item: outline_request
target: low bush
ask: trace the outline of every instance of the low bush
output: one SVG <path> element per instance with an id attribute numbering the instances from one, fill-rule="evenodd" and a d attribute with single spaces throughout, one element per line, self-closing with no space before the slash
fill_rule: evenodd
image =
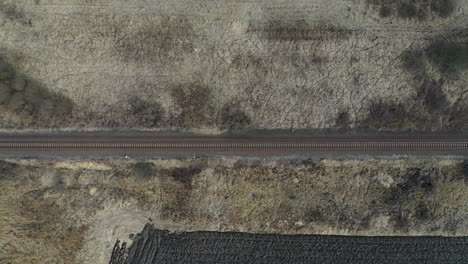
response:
<path id="1" fill-rule="evenodd" d="M 446 18 L 453 14 L 456 9 L 456 5 L 454 0 L 367 0 L 367 3 L 379 9 L 379 16 L 383 18 L 388 17 L 393 15 L 405 19 L 417 19 L 421 21 L 427 19 L 430 14 L 442 18 Z"/>
<path id="2" fill-rule="evenodd" d="M 434 40 L 425 50 L 426 55 L 429 61 L 437 67 L 441 73 L 450 76 L 454 76 L 458 75 L 462 71 L 468 69 L 468 43 L 464 42 L 460 43 L 443 40 Z"/>
<path id="3" fill-rule="evenodd" d="M 221 117 L 221 126 L 223 129 L 236 130 L 242 129 L 247 127 L 251 124 L 251 120 L 249 116 L 242 110 L 241 110 L 239 106 L 235 105 L 227 104 L 222 108 Z"/>
<path id="4" fill-rule="evenodd" d="M 431 3 L 430 7 L 432 12 L 436 13 L 440 17 L 445 18 L 451 15 L 456 9 L 456 5 L 454 1 L 455 0 L 432 0 Z"/>
<path id="5" fill-rule="evenodd" d="M 437 81 L 433 80 L 425 80 L 419 88 L 417 94 L 418 100 L 422 101 L 426 108 L 430 112 L 439 112 L 447 108 L 449 104 L 447 97 L 442 88 L 443 84 L 442 80 Z"/>
<path id="6" fill-rule="evenodd" d="M 180 109 L 180 114 L 175 119 L 175 125 L 186 128 L 197 127 L 212 124 L 215 120 L 213 113 L 215 109 L 214 107 L 212 90 L 208 87 L 203 85 L 193 83 L 191 84 L 181 84 L 174 87 L 171 94 L 173 99 Z"/>
<path id="7" fill-rule="evenodd" d="M 134 169 L 134 173 L 137 178 L 142 179 L 151 179 L 154 173 L 154 166 L 150 163 L 138 162 L 140 163 L 135 164 Z"/>
<path id="8" fill-rule="evenodd" d="M 144 100 L 138 97 L 132 97 L 129 101 L 130 108 L 130 112 L 134 119 L 137 120 L 137 125 L 145 127 L 154 127 L 160 125 L 163 119 L 165 111 L 163 107 L 157 102 L 152 102 Z"/>

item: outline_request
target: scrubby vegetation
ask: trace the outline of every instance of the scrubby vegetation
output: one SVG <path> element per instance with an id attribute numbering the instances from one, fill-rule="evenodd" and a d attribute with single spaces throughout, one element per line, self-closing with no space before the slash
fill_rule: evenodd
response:
<path id="1" fill-rule="evenodd" d="M 155 127 L 161 124 L 165 113 L 164 108 L 157 102 L 144 100 L 139 97 L 133 97 L 129 99 L 130 111 L 131 116 L 137 121 L 137 126 L 148 127 Z"/>
<path id="2" fill-rule="evenodd" d="M 429 80 L 425 79 L 417 91 L 417 97 L 423 104 L 428 112 L 440 112 L 449 106 L 449 103 L 445 94 L 442 88 L 443 84 L 443 80 L 442 79 L 438 81 L 433 80 Z"/>
<path id="3" fill-rule="evenodd" d="M 171 172 L 170 174 L 171 178 L 180 183 L 184 184 L 186 187 L 191 189 L 192 185 L 193 177 L 198 174 L 202 172 L 202 168 L 198 166 L 189 166 L 191 167 L 186 167 L 174 168 Z"/>
<path id="4" fill-rule="evenodd" d="M 404 122 L 415 121 L 415 128 L 422 129 L 433 129 L 434 127 L 448 129 L 460 129 L 468 127 L 468 120 L 465 116 L 465 107 L 450 103 L 444 90 L 444 84 L 448 81 L 460 75 L 462 71 L 468 69 L 468 44 L 459 42 L 437 38 L 429 42 L 426 48 L 416 49 L 410 49 L 403 52 L 400 57 L 401 61 L 401 67 L 413 76 L 412 83 L 415 87 L 416 95 L 414 99 L 418 104 L 409 107 L 409 103 L 396 105 L 392 103 L 383 104 L 374 102 L 370 105 L 369 116 L 366 122 L 373 118 L 376 120 L 387 120 L 382 122 L 375 122 L 376 126 L 399 128 L 403 125 L 396 120 L 404 120 Z M 437 80 L 430 76 L 429 70 L 431 66 L 439 71 L 440 76 Z M 444 120 L 444 125 L 434 123 L 435 112 L 439 116 L 440 120 Z"/>
<path id="5" fill-rule="evenodd" d="M 425 192 L 431 192 L 433 189 L 433 181 L 428 171 L 423 171 L 419 168 L 409 168 L 401 177 L 401 182 L 397 184 L 388 191 L 385 195 L 384 203 L 392 206 L 401 204 L 402 200 L 407 200 L 412 198 L 410 196 L 416 192 L 422 191 Z"/>
<path id="6" fill-rule="evenodd" d="M 468 42 L 454 42 L 446 40 L 435 40 L 425 49 L 425 53 L 429 61 L 437 67 L 442 74 L 449 75 L 458 75 L 462 71 L 468 69 Z"/>
<path id="7" fill-rule="evenodd" d="M 345 129 L 349 129 L 351 123 L 349 113 L 344 111 L 345 112 L 340 112 L 337 116 L 335 122 L 335 126 L 336 128 Z"/>
<path id="8" fill-rule="evenodd" d="M 24 12 L 16 7 L 17 6 L 11 3 L 6 3 L 2 0 L 0 0 L 0 13 L 4 15 L 5 17 L 11 21 L 20 22 L 18 23 L 25 24 L 29 24 L 30 22 L 26 20 L 26 18 Z"/>
<path id="9" fill-rule="evenodd" d="M 116 27 L 115 31 L 117 35 L 114 49 L 119 56 L 125 61 L 129 62 L 150 63 L 158 62 L 171 63 L 175 61 L 183 59 L 185 54 L 193 52 L 195 41 L 197 37 L 191 23 L 187 18 L 163 16 L 155 23 L 150 23 L 144 26 L 130 34 L 123 33 L 122 29 Z"/>
<path id="10" fill-rule="evenodd" d="M 453 104 L 450 103 L 444 90 L 444 84 L 459 77 L 464 71 L 468 69 L 468 43 L 457 41 L 450 38 L 444 39 L 438 37 L 432 40 L 428 43 L 427 47 L 419 49 L 410 49 L 403 52 L 400 57 L 401 61 L 401 67 L 413 76 L 412 83 L 415 87 L 416 93 L 414 100 L 418 103 L 410 110 L 408 105 L 401 104 L 397 107 L 384 107 L 380 104 L 372 103 L 370 109 L 369 118 L 372 116 L 386 120 L 397 120 L 399 115 L 402 120 L 408 121 L 408 116 L 412 120 L 420 120 L 418 127 L 420 129 L 428 129 L 436 127 L 447 129 L 463 129 L 468 127 L 468 118 L 466 118 L 466 107 L 457 103 Z M 439 127 L 435 124 L 429 124 L 434 121 L 432 117 L 436 113 L 445 123 L 443 127 Z M 437 80 L 430 76 L 430 67 L 437 70 L 440 75 Z M 377 110 L 379 109 L 390 109 L 390 111 Z M 396 111 L 398 107 L 401 110 Z M 400 127 L 397 123 L 396 127 Z"/>
<path id="11" fill-rule="evenodd" d="M 289 21 L 271 20 L 263 24 L 251 24 L 248 31 L 258 34 L 262 37 L 271 41 L 315 41 L 313 40 L 321 41 L 334 40 L 347 39 L 351 34 L 353 32 L 347 29 L 330 24 L 323 23 L 315 24 L 311 24 L 304 20 Z"/>
<path id="12" fill-rule="evenodd" d="M 450 126 L 449 128 L 456 129 L 461 129 L 465 130 L 468 129 L 468 114 L 467 116 L 468 111 L 468 107 L 464 106 L 460 108 L 458 108 L 454 106 L 449 109 L 448 114 L 448 119 Z"/>
<path id="13" fill-rule="evenodd" d="M 258 233 L 323 233 L 342 235 L 414 235 L 423 233 L 427 235 L 466 235 L 465 219 L 467 210 L 468 186 L 459 176 L 464 165 L 458 161 L 428 159 L 347 161 L 329 160 L 314 161 L 306 160 L 280 161 L 215 158 L 178 160 L 76 162 L 50 161 L 0 161 L 0 211 L 4 217 L 0 217 L 0 254 L 7 263 L 90 263 L 102 253 L 99 247 L 120 230 L 131 230 L 135 218 L 157 222 L 160 227 L 174 231 L 189 231 L 214 228 L 218 231 L 238 231 Z M 85 261 L 80 261 L 84 254 L 89 258 Z M 60 179 L 50 180 L 50 175 Z"/>
<path id="14" fill-rule="evenodd" d="M 390 101 L 376 100 L 377 101 L 372 101 L 369 107 L 369 113 L 366 119 L 363 120 L 358 126 L 363 128 L 378 129 L 388 129 L 411 130 L 426 130 L 431 128 L 433 124 L 431 115 L 421 109 L 416 109 L 410 110 L 405 104 Z"/>
<path id="15" fill-rule="evenodd" d="M 231 104 L 227 104 L 222 108 L 221 113 L 221 128 L 225 129 L 234 130 L 238 130 L 246 128 L 251 124 L 251 120 L 249 116 L 239 107 L 241 106 Z"/>
<path id="16" fill-rule="evenodd" d="M 49 91 L 37 82 L 26 77 L 14 70 L 12 66 L 0 59 L 0 104 L 6 107 L 7 110 L 14 112 L 24 117 L 33 118 L 38 125 L 44 125 L 43 122 L 47 122 L 47 126 L 57 126 L 64 122 L 71 117 L 73 106 L 73 102 L 65 96 L 55 93 Z"/>
<path id="17" fill-rule="evenodd" d="M 172 90 L 171 94 L 174 101 L 180 109 L 180 113 L 171 121 L 176 123 L 174 125 L 181 127 L 190 128 L 213 124 L 217 117 L 213 114 L 215 109 L 213 99 L 212 91 L 209 87 L 199 84 L 193 83 L 191 84 L 183 84 L 175 86 Z"/>
<path id="18" fill-rule="evenodd" d="M 435 180 L 433 178 L 434 172 L 429 170 L 422 170 L 419 168 L 409 168 L 398 178 L 398 183 L 385 192 L 383 198 L 384 204 L 393 208 L 391 216 L 394 223 L 394 228 L 398 230 L 408 230 L 410 222 L 419 221 L 428 221 L 434 217 L 430 209 L 426 203 L 427 199 L 432 196 L 435 188 L 434 184 Z"/>
<path id="19" fill-rule="evenodd" d="M 423 51 L 410 49 L 405 51 L 401 54 L 401 58 L 403 68 L 408 71 L 416 75 L 426 74 L 426 70 L 425 59 Z"/>
<path id="20" fill-rule="evenodd" d="M 449 16 L 455 11 L 456 7 L 455 1 L 453 0 L 434 0 L 430 1 L 430 7 L 431 11 L 435 13 L 439 16 L 444 18 Z"/>
<path id="21" fill-rule="evenodd" d="M 140 162 L 138 163 L 136 163 L 134 167 L 134 171 L 136 178 L 140 179 L 147 180 L 151 179 L 154 175 L 155 171 L 154 165 L 150 163 Z"/>
<path id="22" fill-rule="evenodd" d="M 464 160 L 461 164 L 461 175 L 467 185 L 468 183 L 468 160 Z"/>
<path id="23" fill-rule="evenodd" d="M 385 0 L 367 0 L 368 4 L 378 9 L 380 17 L 384 18 L 391 16 L 396 16 L 403 19 L 409 19 L 426 20 L 431 16 L 435 16 L 441 18 L 446 18 L 450 16 L 456 9 L 456 4 L 454 0 Z"/>

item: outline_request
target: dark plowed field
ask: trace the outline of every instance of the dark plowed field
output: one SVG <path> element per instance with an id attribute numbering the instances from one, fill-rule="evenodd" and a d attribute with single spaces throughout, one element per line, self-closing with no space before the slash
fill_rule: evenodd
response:
<path id="1" fill-rule="evenodd" d="M 216 263 L 223 264 L 230 263 L 257 264 L 261 263 L 270 264 L 316 263 L 323 264 L 376 263 L 380 264 L 391 263 L 413 264 L 468 263 L 468 237 L 353 237 L 341 236 L 303 235 L 275 235 L 261 234 L 209 232 L 174 233 L 156 229 L 151 225 L 147 225 L 141 234 L 137 235 L 133 244 L 127 249 L 125 244 L 116 243 L 110 264 L 185 264 Z"/>

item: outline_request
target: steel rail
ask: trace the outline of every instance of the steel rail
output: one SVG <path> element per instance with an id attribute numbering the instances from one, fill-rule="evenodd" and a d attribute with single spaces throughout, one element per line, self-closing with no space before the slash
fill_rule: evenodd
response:
<path id="1" fill-rule="evenodd" d="M 259 156 L 266 155 L 315 155 L 319 154 L 398 155 L 468 155 L 468 136 L 428 135 L 369 135 L 361 136 L 351 135 L 255 135 L 235 136 L 151 135 L 96 135 L 88 134 L 62 135 L 30 134 L 26 135 L 0 135 L 0 154 L 5 156 L 39 156 L 43 155 L 56 156 L 78 155 L 83 156 L 138 156 L 195 155 L 201 155 L 206 154 Z"/>

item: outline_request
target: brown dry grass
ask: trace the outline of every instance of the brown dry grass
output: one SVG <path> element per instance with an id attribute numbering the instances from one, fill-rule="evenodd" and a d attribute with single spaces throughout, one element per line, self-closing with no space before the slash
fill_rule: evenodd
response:
<path id="1" fill-rule="evenodd" d="M 97 255 L 106 255 L 104 243 L 114 244 L 113 229 L 130 225 L 132 230 L 142 221 L 153 221 L 162 229 L 191 231 L 198 230 L 241 231 L 291 234 L 296 233 L 318 233 L 358 235 L 467 235 L 468 231 L 465 219 L 468 215 L 468 206 L 465 201 L 468 194 L 462 163 L 457 161 L 415 160 L 324 161 L 303 160 L 271 161 L 202 158 L 194 160 L 158 160 L 144 162 L 151 169 L 140 175 L 141 162 L 126 161 L 114 162 L 85 162 L 86 166 L 64 166 L 64 162 L 40 162 L 35 165 L 29 165 L 4 162 L 0 164 L 0 263 L 79 263 L 93 259 L 105 259 Z M 137 217 L 141 220 L 130 223 L 116 219 L 114 213 L 128 217 Z M 120 239 L 125 239 L 129 235 L 124 233 Z"/>

